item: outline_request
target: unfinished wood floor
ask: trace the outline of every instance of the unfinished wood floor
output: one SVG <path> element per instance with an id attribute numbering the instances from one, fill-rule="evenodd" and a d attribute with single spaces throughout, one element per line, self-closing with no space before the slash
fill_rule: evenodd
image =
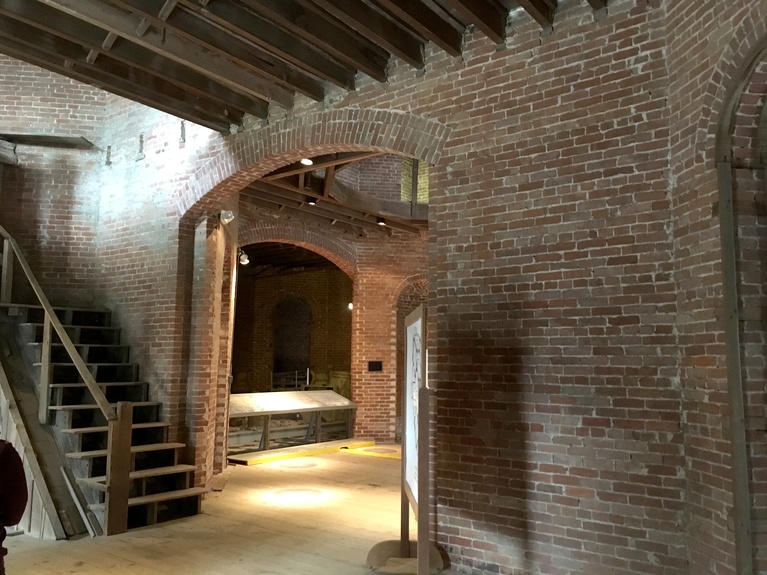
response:
<path id="1" fill-rule="evenodd" d="M 400 460 L 343 452 L 251 466 L 232 467 L 224 491 L 210 493 L 203 502 L 201 515 L 134 531 L 118 536 L 55 542 L 38 540 L 24 535 L 10 537 L 5 541 L 9 551 L 6 561 L 7 575 L 104 575 L 108 574 L 263 575 L 305 574 L 310 575 L 354 575 L 368 572 L 365 563 L 368 551 L 376 542 L 399 537 Z M 415 535 L 415 525 L 411 518 L 411 533 Z"/>

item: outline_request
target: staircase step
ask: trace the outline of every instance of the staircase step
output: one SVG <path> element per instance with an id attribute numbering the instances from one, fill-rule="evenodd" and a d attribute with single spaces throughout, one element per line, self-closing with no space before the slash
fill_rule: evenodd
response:
<path id="1" fill-rule="evenodd" d="M 186 488 L 188 489 L 170 491 L 161 493 L 131 498 L 128 503 L 129 507 L 134 506 L 160 502 L 187 497 L 200 496 L 208 493 L 208 489 L 200 487 Z M 105 508 L 105 504 L 93 504 L 88 507 L 93 511 L 98 511 L 103 512 Z"/>
<path id="2" fill-rule="evenodd" d="M 120 340 L 120 328 L 108 326 L 73 326 L 65 325 L 64 327 L 70 338 L 76 344 L 88 345 L 95 344 L 119 344 Z M 39 322 L 24 322 L 20 324 L 21 328 L 27 330 L 31 337 L 37 342 L 41 342 L 43 334 L 43 323 Z M 54 343 L 59 340 L 55 333 L 53 334 Z"/>
<path id="3" fill-rule="evenodd" d="M 120 386 L 129 386 L 133 385 L 140 386 L 149 384 L 145 381 L 121 381 L 119 382 L 96 382 L 99 387 Z M 83 388 L 87 387 L 86 383 L 76 382 L 64 383 L 60 382 L 58 383 L 52 383 L 48 386 L 52 389 L 59 388 L 66 388 L 70 389 Z"/>
<path id="4" fill-rule="evenodd" d="M 141 445 L 131 446 L 131 454 L 174 449 L 179 449 L 185 447 L 185 443 L 169 442 L 170 443 L 165 443 Z M 76 459 L 92 459 L 98 457 L 106 457 L 109 452 L 105 449 L 101 450 L 97 450 L 84 452 L 74 452 L 65 454 L 67 458 Z"/>
<path id="5" fill-rule="evenodd" d="M 118 343 L 73 343 L 80 357 L 87 363 L 111 362 L 120 363 L 130 363 L 130 346 L 123 345 Z M 71 359 L 64 345 L 60 343 L 51 343 L 51 357 L 52 363 L 71 363 Z M 27 345 L 29 349 L 35 365 L 39 365 L 42 352 L 42 342 L 28 342 Z"/>
<path id="6" fill-rule="evenodd" d="M 104 308 L 66 307 L 53 306 L 53 311 L 62 323 L 77 326 L 81 325 L 90 326 L 96 325 L 100 326 L 107 325 L 111 322 L 111 310 Z M 42 306 L 36 304 L 0 303 L 0 308 L 8 308 L 10 316 L 19 315 L 21 312 L 27 320 L 27 323 L 34 322 L 42 323 L 45 312 Z"/>
<path id="7" fill-rule="evenodd" d="M 100 409 L 97 404 L 78 404 L 74 405 L 53 405 L 49 406 L 49 409 L 55 411 L 66 411 L 89 410 L 93 410 Z M 146 402 L 131 402 L 134 408 L 137 407 L 143 407 L 160 406 L 161 402 L 144 401 Z M 114 408 L 118 404 L 109 404 Z"/>
<path id="8" fill-rule="evenodd" d="M 79 434 L 108 432 L 109 428 L 108 426 L 95 426 L 90 427 L 67 429 L 61 429 L 61 433 Z M 131 426 L 133 430 L 140 429 L 144 429 L 169 427 L 170 423 L 162 421 L 157 422 L 135 423 Z"/>
<path id="9" fill-rule="evenodd" d="M 130 472 L 129 478 L 132 480 L 149 478 L 180 473 L 186 473 L 196 471 L 196 466 L 185 464 L 177 464 L 179 465 L 147 469 Z M 90 487 L 99 491 L 106 492 L 106 476 L 99 476 L 88 478 L 77 478 L 78 483 L 84 486 Z"/>

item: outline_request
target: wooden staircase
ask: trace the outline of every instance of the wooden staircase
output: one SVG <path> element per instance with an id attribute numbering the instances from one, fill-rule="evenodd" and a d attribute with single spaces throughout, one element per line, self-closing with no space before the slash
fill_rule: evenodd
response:
<path id="1" fill-rule="evenodd" d="M 116 407 L 119 402 L 128 402 L 131 407 L 129 489 L 127 519 L 127 528 L 137 528 L 198 513 L 202 497 L 206 489 L 193 486 L 194 466 L 179 463 L 184 443 L 167 442 L 168 424 L 160 419 L 161 403 L 148 401 L 148 383 L 139 380 L 139 367 L 130 361 L 130 347 L 120 344 L 120 329 L 111 327 L 111 312 L 73 309 L 55 309 L 55 313 L 110 406 Z M 109 441 L 109 422 L 56 334 L 51 337 L 49 367 L 43 369 L 45 311 L 42 307 L 18 306 L 18 330 L 20 343 L 23 347 L 26 364 L 37 381 L 47 377 L 48 412 L 47 419 L 76 479 L 89 508 L 106 533 L 105 498 L 107 491 L 107 465 Z M 46 390 L 44 383 L 39 389 Z"/>

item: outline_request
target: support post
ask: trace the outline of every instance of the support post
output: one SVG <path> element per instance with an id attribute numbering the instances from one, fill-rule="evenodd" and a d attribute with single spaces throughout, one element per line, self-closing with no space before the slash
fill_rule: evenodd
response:
<path id="1" fill-rule="evenodd" d="M 3 243 L 2 264 L 2 274 L 0 282 L 0 303 L 5 304 L 11 303 L 11 299 L 13 278 L 13 250 L 9 239 L 5 239 Z"/>
<path id="2" fill-rule="evenodd" d="M 128 507 L 130 487 L 131 455 L 132 408 L 131 402 L 120 402 L 117 406 L 117 420 L 109 420 L 107 464 L 107 487 L 105 511 L 106 535 L 112 535 L 126 532 L 128 528 Z"/>
<path id="3" fill-rule="evenodd" d="M 739 327 L 739 312 L 737 286 L 738 282 L 736 262 L 737 256 L 735 236 L 735 220 L 733 202 L 732 170 L 730 161 L 718 163 L 720 232 L 722 259 L 722 273 L 728 390 L 731 416 L 731 440 L 733 483 L 733 507 L 736 565 L 736 574 L 741 575 L 749 575 L 753 574 L 752 551 L 752 536 L 750 512 L 750 492 L 747 449 L 745 427 L 745 415 Z"/>
<path id="4" fill-rule="evenodd" d="M 44 316 L 43 338 L 41 350 L 40 384 L 39 389 L 39 420 L 41 424 L 47 424 L 49 415 L 51 374 L 51 357 L 52 327 L 50 315 L 46 312 Z"/>

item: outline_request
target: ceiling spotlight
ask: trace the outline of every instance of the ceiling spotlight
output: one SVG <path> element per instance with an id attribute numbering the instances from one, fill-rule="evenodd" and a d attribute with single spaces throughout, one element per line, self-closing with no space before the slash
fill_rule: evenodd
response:
<path id="1" fill-rule="evenodd" d="M 316 198 L 313 197 L 309 197 L 307 201 L 308 204 L 312 206 L 314 206 L 318 203 L 317 202 Z"/>
<path id="2" fill-rule="evenodd" d="M 379 226 L 386 226 L 386 223 L 384 219 L 380 217 L 378 217 L 376 221 Z"/>
<path id="3" fill-rule="evenodd" d="M 221 210 L 219 214 L 219 218 L 220 220 L 223 224 L 227 224 L 234 220 L 234 216 L 235 218 L 233 211 L 229 210 Z"/>
<path id="4" fill-rule="evenodd" d="M 306 166 L 310 166 L 313 165 L 313 160 L 308 158 L 302 158 L 300 161 L 301 164 Z"/>
<path id="5" fill-rule="evenodd" d="M 245 265 L 249 264 L 249 259 L 248 254 L 243 251 L 240 251 L 239 260 L 240 265 Z"/>

